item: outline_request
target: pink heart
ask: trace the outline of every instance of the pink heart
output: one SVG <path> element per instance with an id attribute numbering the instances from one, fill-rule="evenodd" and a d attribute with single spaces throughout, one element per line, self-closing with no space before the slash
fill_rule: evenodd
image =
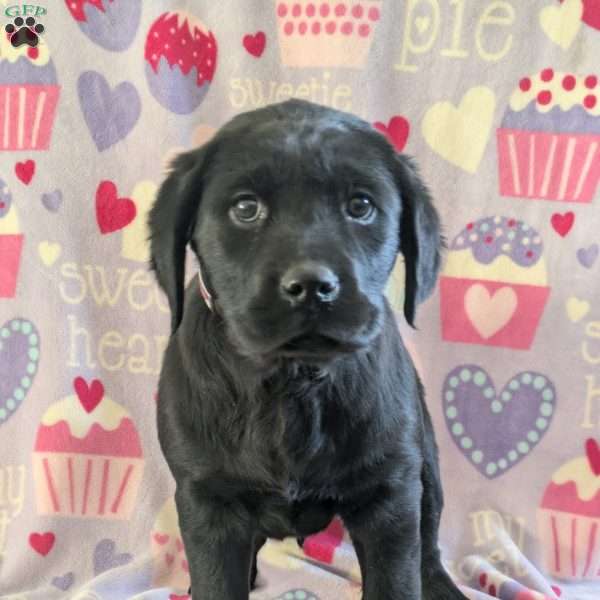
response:
<path id="1" fill-rule="evenodd" d="M 575 219 L 574 213 L 569 211 L 563 214 L 558 213 L 554 213 L 551 218 L 551 222 L 552 226 L 557 233 L 563 237 L 567 235 L 571 229 L 574 223 Z"/>
<path id="2" fill-rule="evenodd" d="M 24 184 L 28 185 L 31 181 L 35 172 L 35 162 L 32 160 L 28 160 L 24 162 L 17 162 L 15 166 L 15 174 Z"/>
<path id="3" fill-rule="evenodd" d="M 407 142 L 410 132 L 410 124 L 407 119 L 401 116 L 394 116 L 387 125 L 381 122 L 374 123 L 374 127 L 379 131 L 384 134 L 393 145 L 398 152 L 402 152 Z"/>
<path id="4" fill-rule="evenodd" d="M 101 401 L 104 395 L 104 388 L 102 382 L 96 379 L 92 380 L 90 387 L 87 382 L 81 377 L 77 377 L 74 381 L 74 387 L 81 404 L 87 413 L 91 413 Z"/>
<path id="5" fill-rule="evenodd" d="M 153 537 L 156 542 L 160 545 L 164 545 L 165 544 L 169 541 L 170 537 L 168 534 L 163 534 L 155 533 Z"/>
<path id="6" fill-rule="evenodd" d="M 249 34 L 244 36 L 243 40 L 243 44 L 247 52 L 253 56 L 259 58 L 262 54 L 265 48 L 266 44 L 266 36 L 264 32 L 260 31 L 253 35 Z"/>
<path id="7" fill-rule="evenodd" d="M 176 547 L 178 552 L 179 552 L 183 551 L 184 547 L 181 538 L 177 538 L 176 543 Z"/>
<path id="8" fill-rule="evenodd" d="M 600 476 L 600 447 L 595 439 L 589 438 L 586 442 L 585 446 L 586 450 L 586 454 L 591 468 L 593 472 L 596 476 Z"/>
<path id="9" fill-rule="evenodd" d="M 31 547 L 42 556 L 46 556 L 52 549 L 54 545 L 55 541 L 55 534 L 51 532 L 47 532 L 42 534 L 38 533 L 32 533 L 29 537 L 29 542 Z"/>
<path id="10" fill-rule="evenodd" d="M 137 212 L 135 203 L 129 198 L 122 198 L 118 197 L 116 185 L 111 181 L 102 181 L 99 185 L 96 192 L 96 214 L 97 220 L 101 233 L 105 234 L 117 231 L 127 226 L 136 216 Z"/>
<path id="11" fill-rule="evenodd" d="M 181 565 L 182 569 L 186 572 L 189 572 L 189 567 L 188 562 L 187 560 L 183 560 L 181 563 Z"/>
<path id="12" fill-rule="evenodd" d="M 166 563 L 169 567 L 173 564 L 174 560 L 174 556 L 172 554 L 168 553 L 165 555 L 165 559 Z"/>
<path id="13" fill-rule="evenodd" d="M 169 596 L 169 600 L 190 600 L 190 596 L 186 594 L 187 595 L 182 595 L 172 594 Z"/>

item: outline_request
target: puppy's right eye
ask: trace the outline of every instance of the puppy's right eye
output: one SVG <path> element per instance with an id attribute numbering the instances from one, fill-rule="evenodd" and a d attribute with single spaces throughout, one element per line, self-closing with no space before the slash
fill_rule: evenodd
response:
<path id="1" fill-rule="evenodd" d="M 243 224 L 249 224 L 254 222 L 264 216 L 264 207 L 260 201 L 254 195 L 245 195 L 238 197 L 237 202 L 230 210 L 230 215 L 233 220 Z"/>

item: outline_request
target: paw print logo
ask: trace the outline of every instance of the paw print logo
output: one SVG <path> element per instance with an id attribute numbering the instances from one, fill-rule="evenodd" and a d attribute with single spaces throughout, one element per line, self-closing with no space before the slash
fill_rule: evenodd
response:
<path id="1" fill-rule="evenodd" d="M 34 18 L 30 16 L 25 20 L 20 16 L 15 18 L 13 22 L 6 25 L 5 30 L 12 46 L 16 48 L 25 44 L 35 48 L 39 42 L 39 37 L 44 31 L 44 26 L 36 22 Z"/>

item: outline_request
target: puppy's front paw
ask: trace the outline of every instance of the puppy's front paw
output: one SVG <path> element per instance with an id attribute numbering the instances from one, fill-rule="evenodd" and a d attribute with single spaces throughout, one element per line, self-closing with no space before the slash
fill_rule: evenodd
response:
<path id="1" fill-rule="evenodd" d="M 442 569 L 438 569 L 428 573 L 422 577 L 422 592 L 423 600 L 469 600 L 458 588 L 446 572 Z"/>

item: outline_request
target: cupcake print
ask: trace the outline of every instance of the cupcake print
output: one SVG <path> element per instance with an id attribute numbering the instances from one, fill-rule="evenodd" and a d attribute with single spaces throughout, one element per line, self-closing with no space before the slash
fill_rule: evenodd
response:
<path id="1" fill-rule="evenodd" d="M 443 339 L 448 341 L 523 349 L 528 349 L 532 343 L 550 291 L 548 287 L 542 240 L 538 232 L 524 223 L 513 218 L 494 216 L 470 223 L 453 241 L 448 252 L 447 261 L 440 281 L 442 333 Z"/>
<path id="2" fill-rule="evenodd" d="M 189 114 L 199 106 L 207 93 L 215 73 L 217 58 L 217 43 L 215 37 L 201 22 L 190 15 L 180 12 L 163 14 L 151 26 L 147 36 L 145 48 L 145 71 L 150 90 L 159 103 L 172 112 L 179 114 Z"/>
<path id="3" fill-rule="evenodd" d="M 0 150 L 46 150 L 49 146 L 60 88 L 57 84 L 56 70 L 43 37 L 34 48 L 25 43 L 17 47 L 12 46 L 8 35 L 0 35 Z"/>
<path id="4" fill-rule="evenodd" d="M 86 35 L 95 43 L 109 51 L 121 51 L 129 47 L 134 38 L 140 22 L 142 4 L 141 0 L 65 0 L 65 4 L 81 30 Z"/>
<path id="5" fill-rule="evenodd" d="M 24 236 L 20 231 L 19 221 L 10 190 L 4 181 L 0 180 L 0 298 L 11 298 L 15 296 Z"/>
<path id="6" fill-rule="evenodd" d="M 176 590 L 187 590 L 190 584 L 189 569 L 179 528 L 178 519 L 174 498 L 170 498 L 164 505 L 160 511 L 151 532 L 151 545 L 153 561 L 153 576 L 152 581 L 153 587 L 170 587 Z"/>
<path id="7" fill-rule="evenodd" d="M 512 95 L 507 109 L 497 133 L 500 191 L 501 195 L 571 202 L 588 203 L 592 201 L 600 178 L 600 88 L 598 76 L 591 74 L 579 75 L 547 68 L 535 75 L 523 78 Z"/>
<path id="8" fill-rule="evenodd" d="M 596 440 L 588 439 L 585 445 L 585 454 L 568 462 L 557 470 L 545 490 L 538 513 L 538 526 L 544 560 L 548 573 L 557 578 L 567 580 L 600 580 L 600 446 Z"/>
<path id="9" fill-rule="evenodd" d="M 50 406 L 44 414 L 37 433 L 33 456 L 33 466 L 38 512 L 44 514 L 91 518 L 114 519 L 126 519 L 130 517 L 142 476 L 144 462 L 139 437 L 132 419 L 125 409 L 105 395 L 102 383 L 96 379 L 89 384 L 79 376 L 74 382 L 75 393 Z"/>
<path id="10" fill-rule="evenodd" d="M 282 63 L 286 66 L 295 67 L 341 67 L 362 68 L 366 64 L 373 38 L 376 26 L 380 19 L 382 0 L 343 1 L 335 0 L 320 1 L 308 0 L 276 0 L 277 27 L 280 45 Z"/>

